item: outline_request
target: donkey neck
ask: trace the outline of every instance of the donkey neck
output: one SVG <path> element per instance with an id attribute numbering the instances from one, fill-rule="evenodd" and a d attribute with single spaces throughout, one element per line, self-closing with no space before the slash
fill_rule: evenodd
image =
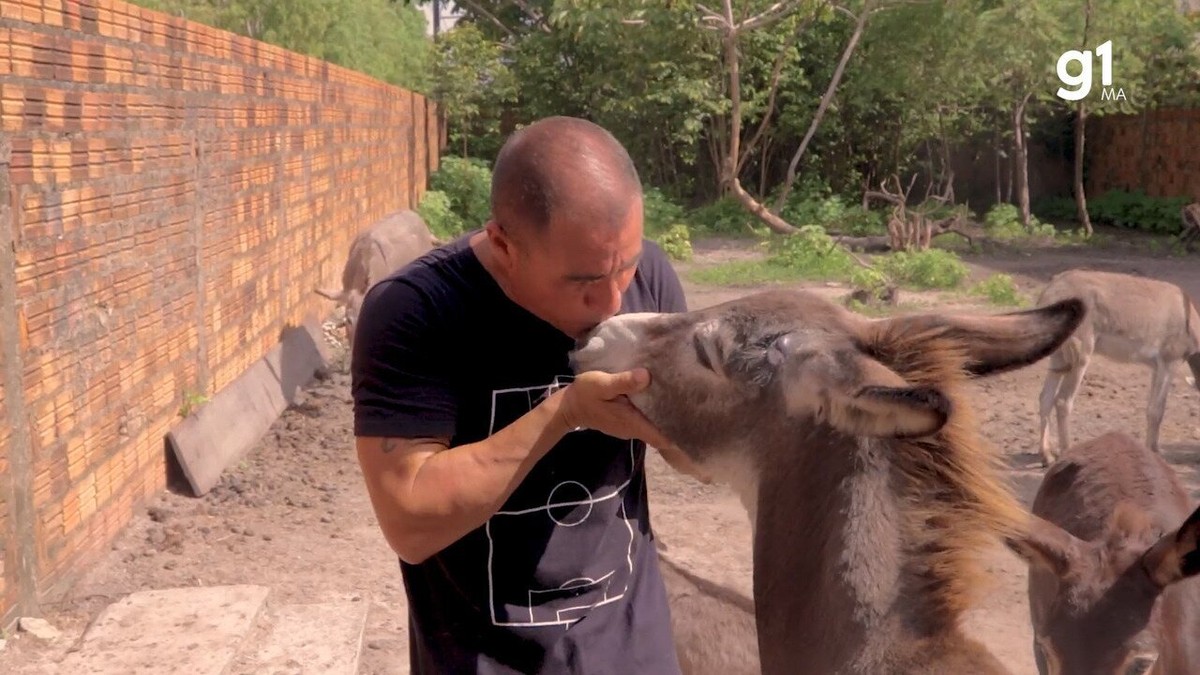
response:
<path id="1" fill-rule="evenodd" d="M 891 447 L 886 442 L 820 433 L 785 451 L 791 461 L 764 462 L 768 468 L 760 475 L 754 546 L 754 588 L 763 672 L 881 672 L 912 656 L 906 645 L 942 639 L 946 621 L 925 600 L 937 582 L 913 573 L 920 554 L 906 541 L 905 532 L 910 529 L 898 491 Z"/>

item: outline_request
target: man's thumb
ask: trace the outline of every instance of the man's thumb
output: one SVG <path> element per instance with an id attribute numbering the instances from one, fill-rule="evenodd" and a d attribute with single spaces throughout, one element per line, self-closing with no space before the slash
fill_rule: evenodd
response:
<path id="1" fill-rule="evenodd" d="M 614 376 L 610 383 L 610 393 L 617 395 L 634 393 L 643 389 L 649 384 L 650 380 L 649 372 L 644 368 L 637 368 L 632 370 L 623 372 Z"/>

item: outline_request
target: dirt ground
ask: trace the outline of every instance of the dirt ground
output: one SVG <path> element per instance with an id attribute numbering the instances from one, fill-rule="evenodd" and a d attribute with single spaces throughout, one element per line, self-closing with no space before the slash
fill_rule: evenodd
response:
<path id="1" fill-rule="evenodd" d="M 35 672 L 58 660 L 102 608 L 132 591 L 170 587 L 251 583 L 268 585 L 275 602 L 357 600 L 369 605 L 360 673 L 407 673 L 406 606 L 397 562 L 377 529 L 353 453 L 348 376 L 337 363 L 306 390 L 302 400 L 283 414 L 260 444 L 226 474 L 218 487 L 200 499 L 168 490 L 140 513 L 102 559 L 93 564 L 67 597 L 45 607 L 45 616 L 64 636 L 49 644 L 24 634 L 11 635 L 0 657 L 0 672 Z M 654 453 L 649 460 L 653 526 L 674 557 L 696 572 L 750 592 L 749 523 L 740 505 L 725 488 L 705 486 L 671 472 Z M 1200 298 L 1200 259 L 1149 255 L 1142 246 L 1109 246 L 965 256 L 977 277 L 1000 271 L 1013 275 L 1024 291 L 1032 293 L 1054 273 L 1072 267 L 1092 267 L 1138 273 L 1172 280 Z M 1014 487 L 1027 504 L 1041 477 L 1036 454 L 1036 399 L 1045 369 L 1041 365 L 978 383 L 984 433 L 1008 457 Z M 988 558 L 996 585 L 986 604 L 972 613 L 968 627 L 1017 673 L 1034 673 L 1025 596 L 1025 568 L 1013 555 L 998 547 Z M 1077 400 L 1073 426 L 1077 440 L 1119 427 L 1143 436 L 1149 370 L 1099 359 L 1093 365 Z M 1200 396 L 1176 378 L 1162 430 L 1163 451 L 1196 496 L 1200 495 Z M 698 244 L 695 260 L 678 266 L 683 273 L 693 266 L 753 255 L 742 241 L 712 241 Z M 703 287 L 684 281 L 691 308 L 704 307 L 756 289 Z M 902 301 L 915 305 L 966 306 L 970 302 L 936 294 L 906 294 Z M 809 284 L 840 298 L 847 289 L 825 284 Z"/>

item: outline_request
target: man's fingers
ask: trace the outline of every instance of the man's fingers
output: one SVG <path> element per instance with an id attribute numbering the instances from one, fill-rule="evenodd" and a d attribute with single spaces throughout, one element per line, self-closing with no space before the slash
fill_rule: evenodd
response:
<path id="1" fill-rule="evenodd" d="M 650 379 L 648 371 L 642 367 L 631 370 L 609 375 L 602 384 L 606 399 L 612 399 L 622 395 L 626 395 L 638 392 L 648 386 Z"/>

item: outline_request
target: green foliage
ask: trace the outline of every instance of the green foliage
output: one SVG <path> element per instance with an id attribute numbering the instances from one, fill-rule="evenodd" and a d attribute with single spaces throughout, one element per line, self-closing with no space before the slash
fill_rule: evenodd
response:
<path id="1" fill-rule="evenodd" d="M 855 288 L 864 290 L 875 300 L 881 299 L 884 292 L 891 283 L 889 277 L 877 269 L 860 267 L 855 268 L 850 274 L 849 281 Z"/>
<path id="2" fill-rule="evenodd" d="M 1088 214 L 1093 223 L 1140 230 L 1152 233 L 1174 235 L 1182 229 L 1181 210 L 1191 200 L 1187 197 L 1150 197 L 1140 190 L 1130 191 L 1111 190 L 1101 195 L 1089 196 L 1087 202 Z M 1043 218 L 1065 221 L 1077 221 L 1077 210 L 1073 198 L 1051 197 L 1037 201 L 1034 211 Z"/>
<path id="3" fill-rule="evenodd" d="M 425 17 L 416 6 L 390 0 L 133 0 L 139 5 L 216 27 L 365 73 L 386 82 L 421 92 L 427 91 L 432 45 L 425 35 Z"/>
<path id="4" fill-rule="evenodd" d="M 744 236 L 754 234 L 754 228 L 758 225 L 756 217 L 750 213 L 733 197 L 724 197 L 687 212 L 686 219 L 695 231 L 713 235 Z"/>
<path id="5" fill-rule="evenodd" d="M 682 261 L 689 260 L 693 254 L 689 231 L 687 225 L 678 223 L 667 228 L 653 238 L 671 259 Z"/>
<path id="6" fill-rule="evenodd" d="M 488 40 L 474 23 L 461 22 L 440 36 L 433 65 L 433 97 L 443 105 L 446 112 L 450 147 L 461 151 L 465 158 L 471 151 L 493 157 L 500 147 L 500 119 L 505 107 L 517 100 L 518 88 L 516 79 L 503 58 L 500 44 Z M 473 148 L 471 139 L 478 139 Z"/>
<path id="7" fill-rule="evenodd" d="M 1043 220 L 1052 221 L 1072 221 L 1077 220 L 1078 212 L 1075 199 L 1067 197 L 1044 197 L 1034 201 L 1031 205 L 1032 213 Z"/>
<path id="8" fill-rule="evenodd" d="M 644 230 L 648 236 L 654 236 L 663 233 L 684 220 L 684 209 L 673 201 L 658 188 L 645 188 L 643 194 Z"/>
<path id="9" fill-rule="evenodd" d="M 1019 306 L 1025 304 L 1025 299 L 1017 287 L 1012 277 L 1007 274 L 997 273 L 990 276 L 976 284 L 970 289 L 970 293 L 985 297 L 993 304 L 1003 306 Z"/>
<path id="10" fill-rule="evenodd" d="M 689 271 L 686 276 L 693 282 L 703 284 L 734 287 L 793 281 L 803 278 L 803 274 L 794 269 L 757 260 L 739 260 L 726 263 L 705 267 Z"/>
<path id="11" fill-rule="evenodd" d="M 1142 191 L 1127 192 L 1113 190 L 1088 200 L 1089 215 L 1093 221 L 1120 227 L 1138 229 L 1160 234 L 1176 234 L 1182 229 L 1181 210 L 1190 200 L 1186 197 L 1150 197 Z"/>
<path id="12" fill-rule="evenodd" d="M 430 189 L 444 193 L 449 201 L 451 210 L 461 218 L 465 229 L 472 229 L 483 226 L 490 217 L 491 170 L 489 164 L 483 160 L 476 158 L 445 157 L 441 160 L 439 168 L 430 177 L 429 183 Z"/>
<path id="13" fill-rule="evenodd" d="M 182 400 L 177 413 L 180 417 L 184 418 L 188 417 L 204 405 L 210 401 L 209 397 L 202 392 L 188 389 L 182 393 Z"/>
<path id="14" fill-rule="evenodd" d="M 1029 229 L 1025 227 L 1020 220 L 1019 212 L 1016 206 L 1008 203 L 997 203 L 989 209 L 984 218 L 984 228 L 988 235 L 996 239 L 1005 240 L 1016 240 L 1034 237 L 1054 237 L 1057 232 L 1051 223 L 1043 223 L 1035 216 L 1031 216 Z"/>
<path id="15" fill-rule="evenodd" d="M 877 269 L 898 284 L 919 289 L 949 289 L 957 287 L 967 278 L 969 271 L 965 264 L 952 252 L 938 249 L 930 249 L 921 251 L 898 251 L 878 257 L 875 261 Z"/>
<path id="16" fill-rule="evenodd" d="M 800 227 L 797 233 L 780 237 L 770 240 L 768 248 L 770 252 L 767 263 L 792 270 L 803 277 L 813 279 L 848 279 L 856 264 L 851 256 L 840 246 L 836 244 L 832 238 L 820 225 L 805 225 Z"/>
<path id="17" fill-rule="evenodd" d="M 450 199 L 444 192 L 436 190 L 426 190 L 416 210 L 429 227 L 432 233 L 439 238 L 445 240 L 451 239 L 467 231 L 463 218 L 452 208 Z"/>

